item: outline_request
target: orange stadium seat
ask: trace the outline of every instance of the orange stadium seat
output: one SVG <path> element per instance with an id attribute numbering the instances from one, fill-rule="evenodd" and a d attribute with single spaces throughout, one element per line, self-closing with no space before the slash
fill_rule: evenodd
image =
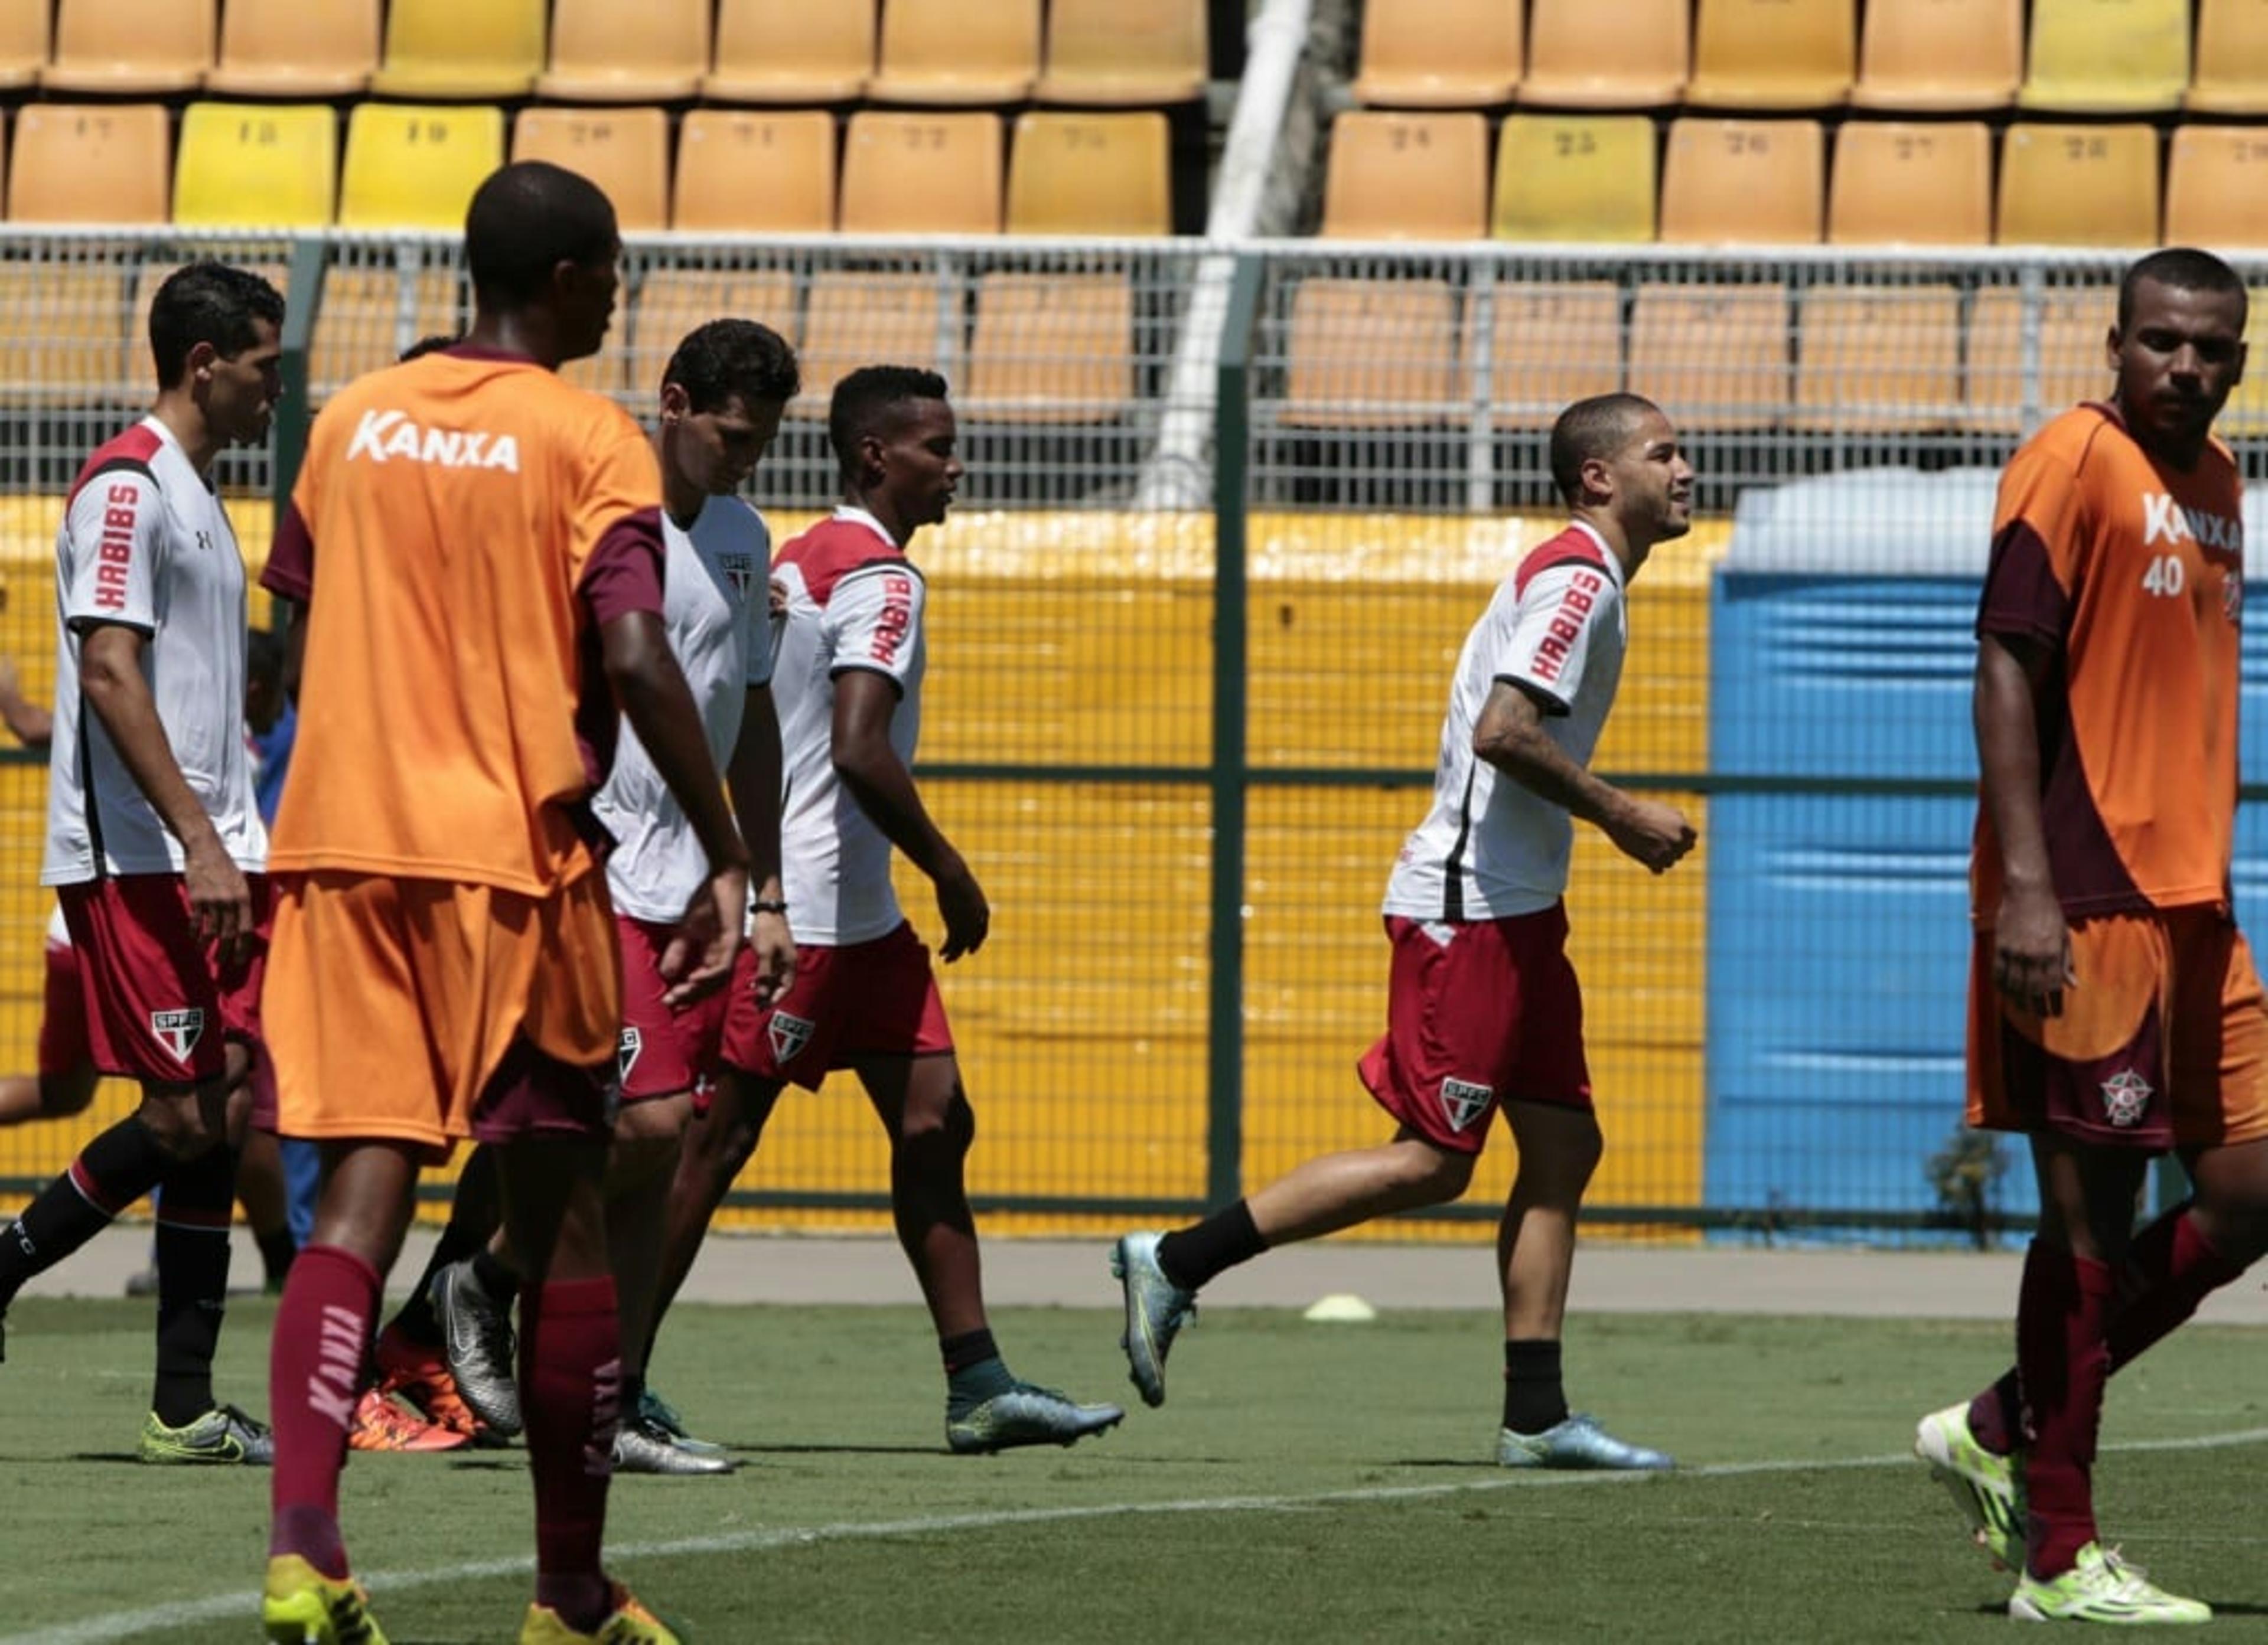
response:
<path id="1" fill-rule="evenodd" d="M 205 78 L 207 91 L 232 97 L 346 98 L 364 92 L 378 63 L 380 36 L 379 0 L 229 0 L 222 17 L 218 63 Z"/>
<path id="2" fill-rule="evenodd" d="M 1643 115 L 1520 114 L 1506 118 L 1499 132 L 1490 233 L 1496 239 L 1640 244 L 1655 239 L 1657 186 L 1656 138 L 1653 121 Z"/>
<path id="3" fill-rule="evenodd" d="M 336 116 L 328 105 L 255 105 L 204 101 L 192 104 L 182 115 L 173 180 L 173 219 L 180 224 L 328 227 L 335 214 L 338 149 Z"/>
<path id="4" fill-rule="evenodd" d="M 784 271 L 728 271 L 656 268 L 648 271 L 640 283 L 630 312 L 630 376 L 627 386 L 634 395 L 656 391 L 670 355 L 686 334 L 711 319 L 730 316 L 763 323 L 792 342 L 797 335 L 793 276 Z"/>
<path id="5" fill-rule="evenodd" d="M 711 0 L 556 0 L 552 18 L 550 68 L 535 83 L 538 97 L 566 102 L 638 103 L 682 100 L 694 96 L 710 67 Z"/>
<path id="6" fill-rule="evenodd" d="M 2198 0 L 2195 75 L 2184 98 L 2184 107 L 2191 113 L 2243 115 L 2268 114 L 2268 0 Z"/>
<path id="7" fill-rule="evenodd" d="M 59 264 L 44 259 L 35 262 L 0 262 L 0 405 L 145 402 L 152 384 L 147 346 L 127 335 L 128 293 L 122 269 L 114 264 Z"/>
<path id="8" fill-rule="evenodd" d="M 951 372 L 955 364 L 939 330 L 939 286 L 935 275 L 821 271 L 811 277 L 799 351 L 803 392 L 790 409 L 799 416 L 824 418 L 833 385 L 859 366 L 881 361 Z"/>
<path id="9" fill-rule="evenodd" d="M 1162 235 L 1172 231 L 1167 120 L 1162 113 L 1073 113 L 1035 111 L 1018 117 L 1009 165 L 1005 227 L 1012 234 L 1123 236 Z"/>
<path id="10" fill-rule="evenodd" d="M 1818 122 L 1803 120 L 1767 121 L 1687 117 L 1672 121 L 1663 174 L 1660 237 L 1663 242 L 1711 244 L 1749 242 L 1776 244 L 1816 243 L 1821 238 L 1824 187 L 1824 136 Z"/>
<path id="11" fill-rule="evenodd" d="M 671 224 L 677 230 L 795 233 L 829 233 L 836 228 L 836 136 L 835 118 L 827 112 L 696 109 L 686 114 L 681 129 Z"/>
<path id="12" fill-rule="evenodd" d="M 1846 99 L 1855 77 L 1856 22 L 1854 0 L 1698 0 L 1692 71 L 1685 91 L 1685 102 L 1695 106 L 1747 109 L 1807 109 L 1839 106 Z"/>
<path id="13" fill-rule="evenodd" d="M 1793 425 L 1800 429 L 1867 434 L 1953 427 L 1961 414 L 1961 295 L 1952 285 L 1930 285 L 1878 289 L 1816 288 L 1802 294 L 1799 305 L 1799 350 Z"/>
<path id="14" fill-rule="evenodd" d="M 1560 410 L 1576 400 L 1621 390 L 1624 385 L 1621 291 L 1612 283 L 1533 283 L 1498 280 L 1494 288 L 1491 357 L 1492 403 L 1497 427 L 1527 429 L 1549 429 Z"/>
<path id="15" fill-rule="evenodd" d="M 1193 101 L 1204 95 L 1209 64 L 1205 0 L 1052 0 L 1049 8 L 1044 67 L 1032 95 L 1040 102 L 1088 106 L 1171 106 Z"/>
<path id="16" fill-rule="evenodd" d="M 172 175 L 170 136 L 166 109 L 160 105 L 95 105 L 32 104 L 19 112 L 10 159 L 8 217 L 16 223 L 162 224 L 168 219 Z"/>
<path id="17" fill-rule="evenodd" d="M 513 122 L 512 159 L 548 161 L 580 173 L 597 184 L 614 203 L 620 228 L 630 232 L 659 231 L 670 225 L 669 128 L 666 114 L 659 107 L 569 108 L 541 106 L 522 109 Z"/>
<path id="18" fill-rule="evenodd" d="M 1521 75 L 1523 21 L 1521 0 L 1370 0 L 1363 12 L 1360 68 L 1353 90 L 1365 105 L 1420 107 L 1481 107 L 1511 102 Z"/>
<path id="19" fill-rule="evenodd" d="M 722 0 L 717 19 L 715 66 L 701 85 L 703 98 L 725 102 L 780 105 L 850 103 L 858 99 L 873 71 L 876 48 L 875 0 L 832 0 L 822 5 L 808 0 Z"/>
<path id="20" fill-rule="evenodd" d="M 1828 241 L 1845 245 L 1984 245 L 1992 236 L 1992 158 L 1990 129 L 1981 122 L 1925 123 L 1852 120 L 1842 125 L 1837 137 L 1828 206 Z"/>
<path id="21" fill-rule="evenodd" d="M 1782 418 L 1789 401 L 1789 322 L 1787 290 L 1778 283 L 1742 289 L 1672 285 L 1641 286 L 1631 305 L 1628 381 L 1631 390 L 1675 410 L 1681 428 L 1724 430 L 1769 426 Z"/>
<path id="22" fill-rule="evenodd" d="M 2037 319 L 2036 348 L 2041 380 L 2034 409 L 2039 416 L 2051 416 L 2082 400 L 2102 398 L 2112 386 L 2105 340 L 2116 316 L 2116 288 L 2053 288 L 2043 294 Z M 1968 331 L 1966 400 L 1973 422 L 1986 432 L 2020 432 L 2023 422 L 2024 298 L 2015 289 L 1994 288 L 1978 292 L 1974 301 Z"/>
<path id="23" fill-rule="evenodd" d="M 460 331 L 465 317 L 457 275 L 446 269 L 335 266 L 328 271 L 311 340 L 309 370 L 313 396 L 319 400 L 351 378 L 394 362 L 401 351 L 424 336 Z"/>
<path id="24" fill-rule="evenodd" d="M 2017 99 L 2024 108 L 2073 114 L 2119 114 L 2173 109 L 2180 105 L 2190 81 L 2190 0 L 2032 0 L 2029 72 Z"/>
<path id="25" fill-rule="evenodd" d="M 1520 91 L 1527 106 L 1583 108 L 1639 108 L 1671 106 L 1679 102 L 1690 69 L 1690 19 L 1686 0 L 1531 0 L 1527 74 Z"/>
<path id="26" fill-rule="evenodd" d="M 61 0 L 56 18 L 53 59 L 41 74 L 41 84 L 48 90 L 67 93 L 142 95 L 187 92 L 198 87 L 215 60 L 217 9 L 213 0 Z"/>
<path id="27" fill-rule="evenodd" d="M 372 91 L 379 96 L 443 100 L 526 97 L 545 61 L 546 0 L 389 0 L 384 59 L 372 79 Z"/>
<path id="28" fill-rule="evenodd" d="M 2248 250 L 2268 247 L 2268 131 L 2256 127 L 2207 125 L 2191 121 L 2176 129 L 2168 165 L 2163 238 L 2169 244 Z"/>
<path id="29" fill-rule="evenodd" d="M 503 113 L 493 105 L 446 106 L 364 103 L 357 106 L 350 116 L 342 167 L 338 221 L 341 227 L 461 229 L 465 212 L 479 183 L 505 161 Z"/>
<path id="30" fill-rule="evenodd" d="M 1334 430 L 1366 430 L 1447 423 L 1465 415 L 1459 392 L 1459 341 L 1455 297 L 1446 282 L 1432 279 L 1348 279 L 1312 277 L 1300 282 L 1292 293 L 1285 348 L 1285 391 L 1278 419 L 1287 427 Z"/>
<path id="31" fill-rule="evenodd" d="M 1131 286 L 1124 275 L 1061 275 L 996 273 L 981 275 L 976 282 L 974 322 L 962 387 L 955 394 L 972 417 L 1012 423 L 1094 423 L 1116 420 L 1130 405 L 1133 391 Z"/>
<path id="32" fill-rule="evenodd" d="M 1412 113 L 1352 110 L 1341 114 L 1332 123 L 1321 233 L 1339 239 L 1450 240 L 1478 239 L 1485 233 L 1489 207 L 1486 121 L 1477 113 Z"/>
<path id="33" fill-rule="evenodd" d="M 1995 237 L 1999 243 L 2132 247 L 2155 244 L 2161 225 L 2157 133 L 2150 125 L 2016 125 L 2009 128 L 2003 139 Z"/>
<path id="34" fill-rule="evenodd" d="M 923 114 L 861 111 L 850 119 L 843 165 L 839 225 L 844 233 L 996 234 L 1003 222 L 1003 134 L 1001 118 L 991 113 Z"/>
<path id="35" fill-rule="evenodd" d="M 1042 0 L 887 0 L 883 11 L 877 71 L 866 88 L 867 99 L 879 102 L 925 105 L 999 105 L 1020 101 L 1028 95 L 1039 72 L 1042 36 Z"/>
<path id="36" fill-rule="evenodd" d="M 1867 0 L 1858 79 L 1850 97 L 1853 106 L 1916 113 L 1991 111 L 2012 105 L 2024 69 L 2021 0 Z"/>
<path id="37" fill-rule="evenodd" d="M 51 56 L 51 8 L 47 0 L 11 0 L 0 10 L 0 91 L 20 91 L 33 86 Z"/>

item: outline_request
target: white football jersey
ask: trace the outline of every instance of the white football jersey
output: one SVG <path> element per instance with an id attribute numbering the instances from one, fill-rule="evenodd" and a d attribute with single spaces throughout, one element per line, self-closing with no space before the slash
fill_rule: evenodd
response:
<path id="1" fill-rule="evenodd" d="M 222 503 L 168 430 L 149 416 L 94 452 L 72 488 L 56 545 L 58 650 L 42 885 L 73 884 L 110 874 L 180 872 L 183 851 L 127 770 L 80 688 L 79 650 L 85 632 L 114 622 L 144 635 L 142 667 L 173 758 L 232 861 L 247 872 L 264 868 L 268 838 L 254 801 L 244 726 L 247 642 L 247 573 Z"/>
<path id="2" fill-rule="evenodd" d="M 663 514 L 666 550 L 664 614 L 669 642 L 702 716 L 709 747 L 721 774 L 738 743 L 747 689 L 770 682 L 770 530 L 758 511 L 738 497 L 711 496 L 688 531 Z M 626 720 L 621 724 L 612 772 L 592 802 L 597 817 L 619 842 L 607 866 L 616 911 L 657 923 L 677 921 L 709 876 L 708 859 L 688 818 Z"/>
<path id="3" fill-rule="evenodd" d="M 1432 809 L 1404 844 L 1387 885 L 1384 913 L 1423 920 L 1485 920 L 1535 912 L 1556 904 L 1566 887 L 1573 834 L 1570 815 L 1474 754 L 1473 736 L 1484 703 L 1498 679 L 1522 687 L 1547 709 L 1543 730 L 1574 762 L 1587 767 L 1616 693 L 1628 637 L 1621 563 L 1596 533 L 1580 522 L 1532 551 L 1498 589 L 1461 652 L 1444 723 Z"/>
<path id="4" fill-rule="evenodd" d="M 842 947 L 886 936 L 904 919 L 890 880 L 890 842 L 838 781 L 833 764 L 832 717 L 836 678 L 850 670 L 879 672 L 893 682 L 899 694 L 888 738 L 899 758 L 911 767 L 918 738 L 920 690 L 925 663 L 924 578 L 871 514 L 846 506 L 783 549 L 773 574 L 784 607 L 773 684 L 784 747 L 783 878 L 790 926 L 798 943 Z"/>

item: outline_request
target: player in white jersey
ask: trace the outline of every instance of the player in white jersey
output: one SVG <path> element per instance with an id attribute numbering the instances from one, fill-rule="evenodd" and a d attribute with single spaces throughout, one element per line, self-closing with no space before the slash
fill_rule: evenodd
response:
<path id="1" fill-rule="evenodd" d="M 1677 810 L 1614 788 L 1587 769 L 1619 681 L 1627 633 L 1623 591 L 1656 543 L 1688 530 L 1691 474 L 1668 418 L 1643 398 L 1615 393 L 1574 403 L 1554 423 L 1550 463 L 1573 522 L 1523 558 L 1466 640 L 1452 684 L 1430 812 L 1405 844 L 1389 878 L 1382 911 L 1393 949 L 1387 1032 L 1359 1062 L 1361 1079 L 1397 1127 L 1383 1145 L 1319 1157 L 1187 1230 L 1122 1237 L 1111 1256 L 1123 1286 L 1130 1377 L 1148 1405 L 1164 1402 L 1164 1361 L 1203 1284 L 1267 1249 L 1456 1198 L 1466 1189 L 1492 1112 L 1501 1106 L 1515 1138 L 1519 1166 L 1498 1238 L 1506 1331 L 1506 1395 L 1497 1459 L 1506 1467 L 1668 1468 L 1668 1456 L 1618 1440 L 1566 1406 L 1560 1375 L 1560 1339 L 1580 1201 L 1602 1150 L 1581 1038 L 1581 993 L 1564 948 L 1572 816 L 1597 826 L 1617 848 L 1659 874 L 1686 856 L 1697 836 Z"/>
<path id="2" fill-rule="evenodd" d="M 31 1275 L 54 1265 L 159 1184 L 158 1376 L 138 1453 L 149 1461 L 267 1462 L 271 1446 L 265 1428 L 212 1399 L 211 1362 L 225 1297 L 236 1151 L 246 1126 L 267 921 L 266 835 L 254 803 L 243 729 L 247 639 L 245 565 L 209 470 L 227 446 L 264 439 L 277 394 L 283 297 L 250 272 L 205 261 L 176 271 L 158 290 L 148 322 L 159 393 L 150 415 L 92 453 L 73 486 L 57 544 L 58 664 L 43 883 L 55 887 L 81 966 L 90 1050 L 99 1069 L 141 1082 L 138 1111 L 102 1134 L 0 1237 L 0 1310 Z"/>
<path id="3" fill-rule="evenodd" d="M 929 816 L 911 775 L 925 662 L 924 580 L 906 553 L 917 530 L 943 520 L 962 471 L 945 380 L 926 370 L 868 366 L 835 386 L 828 430 L 843 475 L 843 506 L 786 547 L 774 568 L 775 597 L 784 614 L 773 677 L 784 762 L 784 881 L 799 951 L 795 980 L 768 1005 L 737 993 L 725 1030 L 723 1077 L 713 1106 L 690 1134 L 671 1202 L 664 1302 L 688 1273 L 711 1215 L 752 1153 L 774 1103 L 790 1081 L 815 1091 L 831 1069 L 855 1070 L 891 1141 L 893 1208 L 899 1236 L 930 1306 L 947 1377 L 946 1443 L 957 1453 L 1071 1442 L 1123 1420 L 1116 1406 L 1085 1406 L 1012 1377 L 994 1344 L 983 1299 L 978 1241 L 962 1173 L 975 1126 L 929 955 L 895 900 L 888 865 L 894 844 L 932 882 L 945 929 L 939 957 L 949 963 L 982 947 L 990 907 L 968 865 Z"/>

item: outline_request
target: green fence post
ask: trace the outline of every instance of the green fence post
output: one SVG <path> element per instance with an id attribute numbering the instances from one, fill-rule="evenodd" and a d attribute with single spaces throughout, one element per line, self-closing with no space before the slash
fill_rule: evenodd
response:
<path id="1" fill-rule="evenodd" d="M 310 371 L 311 341 L 327 268 L 326 243 L 319 238 L 302 237 L 293 241 L 289 269 L 285 319 L 279 365 L 283 388 L 274 422 L 272 507 L 274 520 L 280 525 L 305 457 L 313 411 L 311 402 Z M 269 627 L 280 628 L 284 625 L 281 601 L 270 601 Z"/>

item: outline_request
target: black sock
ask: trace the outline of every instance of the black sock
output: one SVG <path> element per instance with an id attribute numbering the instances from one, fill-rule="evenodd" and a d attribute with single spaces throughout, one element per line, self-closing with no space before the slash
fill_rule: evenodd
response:
<path id="1" fill-rule="evenodd" d="M 644 1391 L 646 1380 L 643 1372 L 633 1374 L 625 1370 L 620 1377 L 618 1409 L 623 1422 L 628 1423 L 636 1420 Z"/>
<path id="2" fill-rule="evenodd" d="M 484 1246 L 470 1259 L 472 1276 L 482 1292 L 500 1308 L 508 1309 L 515 1303 L 520 1287 L 520 1276 L 498 1259 Z"/>
<path id="3" fill-rule="evenodd" d="M 1566 1420 L 1569 1414 L 1563 1390 L 1561 1343 L 1555 1340 L 1508 1340 L 1505 1344 L 1505 1391 L 1503 1425 L 1516 1433 L 1530 1436 L 1540 1434 Z"/>
<path id="4" fill-rule="evenodd" d="M 178 1163 L 166 1180 L 155 1238 L 158 1285 L 156 1376 L 151 1405 L 159 1421 L 170 1427 L 182 1427 L 214 1407 L 211 1366 L 225 1312 L 231 1252 L 230 1234 L 237 1160 L 234 1151 L 223 1145 L 212 1148 L 195 1159 Z"/>
<path id="5" fill-rule="evenodd" d="M 280 1293 L 298 1250 L 287 1225 L 255 1237 L 262 1259 L 264 1287 L 269 1293 Z"/>
<path id="6" fill-rule="evenodd" d="M 444 1268 L 482 1252 L 494 1230 L 489 1226 L 463 1224 L 453 1220 L 445 1226 L 416 1283 L 387 1328 L 400 1332 L 416 1342 L 427 1347 L 440 1347 L 443 1333 L 431 1296 L 433 1279 Z"/>
<path id="7" fill-rule="evenodd" d="M 940 1340 L 939 1347 L 948 1380 L 948 1407 L 956 1414 L 1013 1388 L 1013 1379 L 1002 1360 L 990 1331 L 988 1327 Z"/>
<path id="8" fill-rule="evenodd" d="M 1267 1248 L 1253 1218 L 1248 1201 L 1241 1199 L 1189 1228 L 1166 1234 L 1159 1244 L 1157 1256 L 1160 1267 L 1173 1284 L 1195 1291 L 1226 1270 L 1255 1258 Z"/>
<path id="9" fill-rule="evenodd" d="M 64 1259 L 105 1228 L 119 1214 L 151 1192 L 173 1163 L 140 1118 L 129 1115 L 91 1141 L 66 1171 L 56 1179 L 0 1234 L 0 1310 L 4 1310 L 25 1281 Z"/>

